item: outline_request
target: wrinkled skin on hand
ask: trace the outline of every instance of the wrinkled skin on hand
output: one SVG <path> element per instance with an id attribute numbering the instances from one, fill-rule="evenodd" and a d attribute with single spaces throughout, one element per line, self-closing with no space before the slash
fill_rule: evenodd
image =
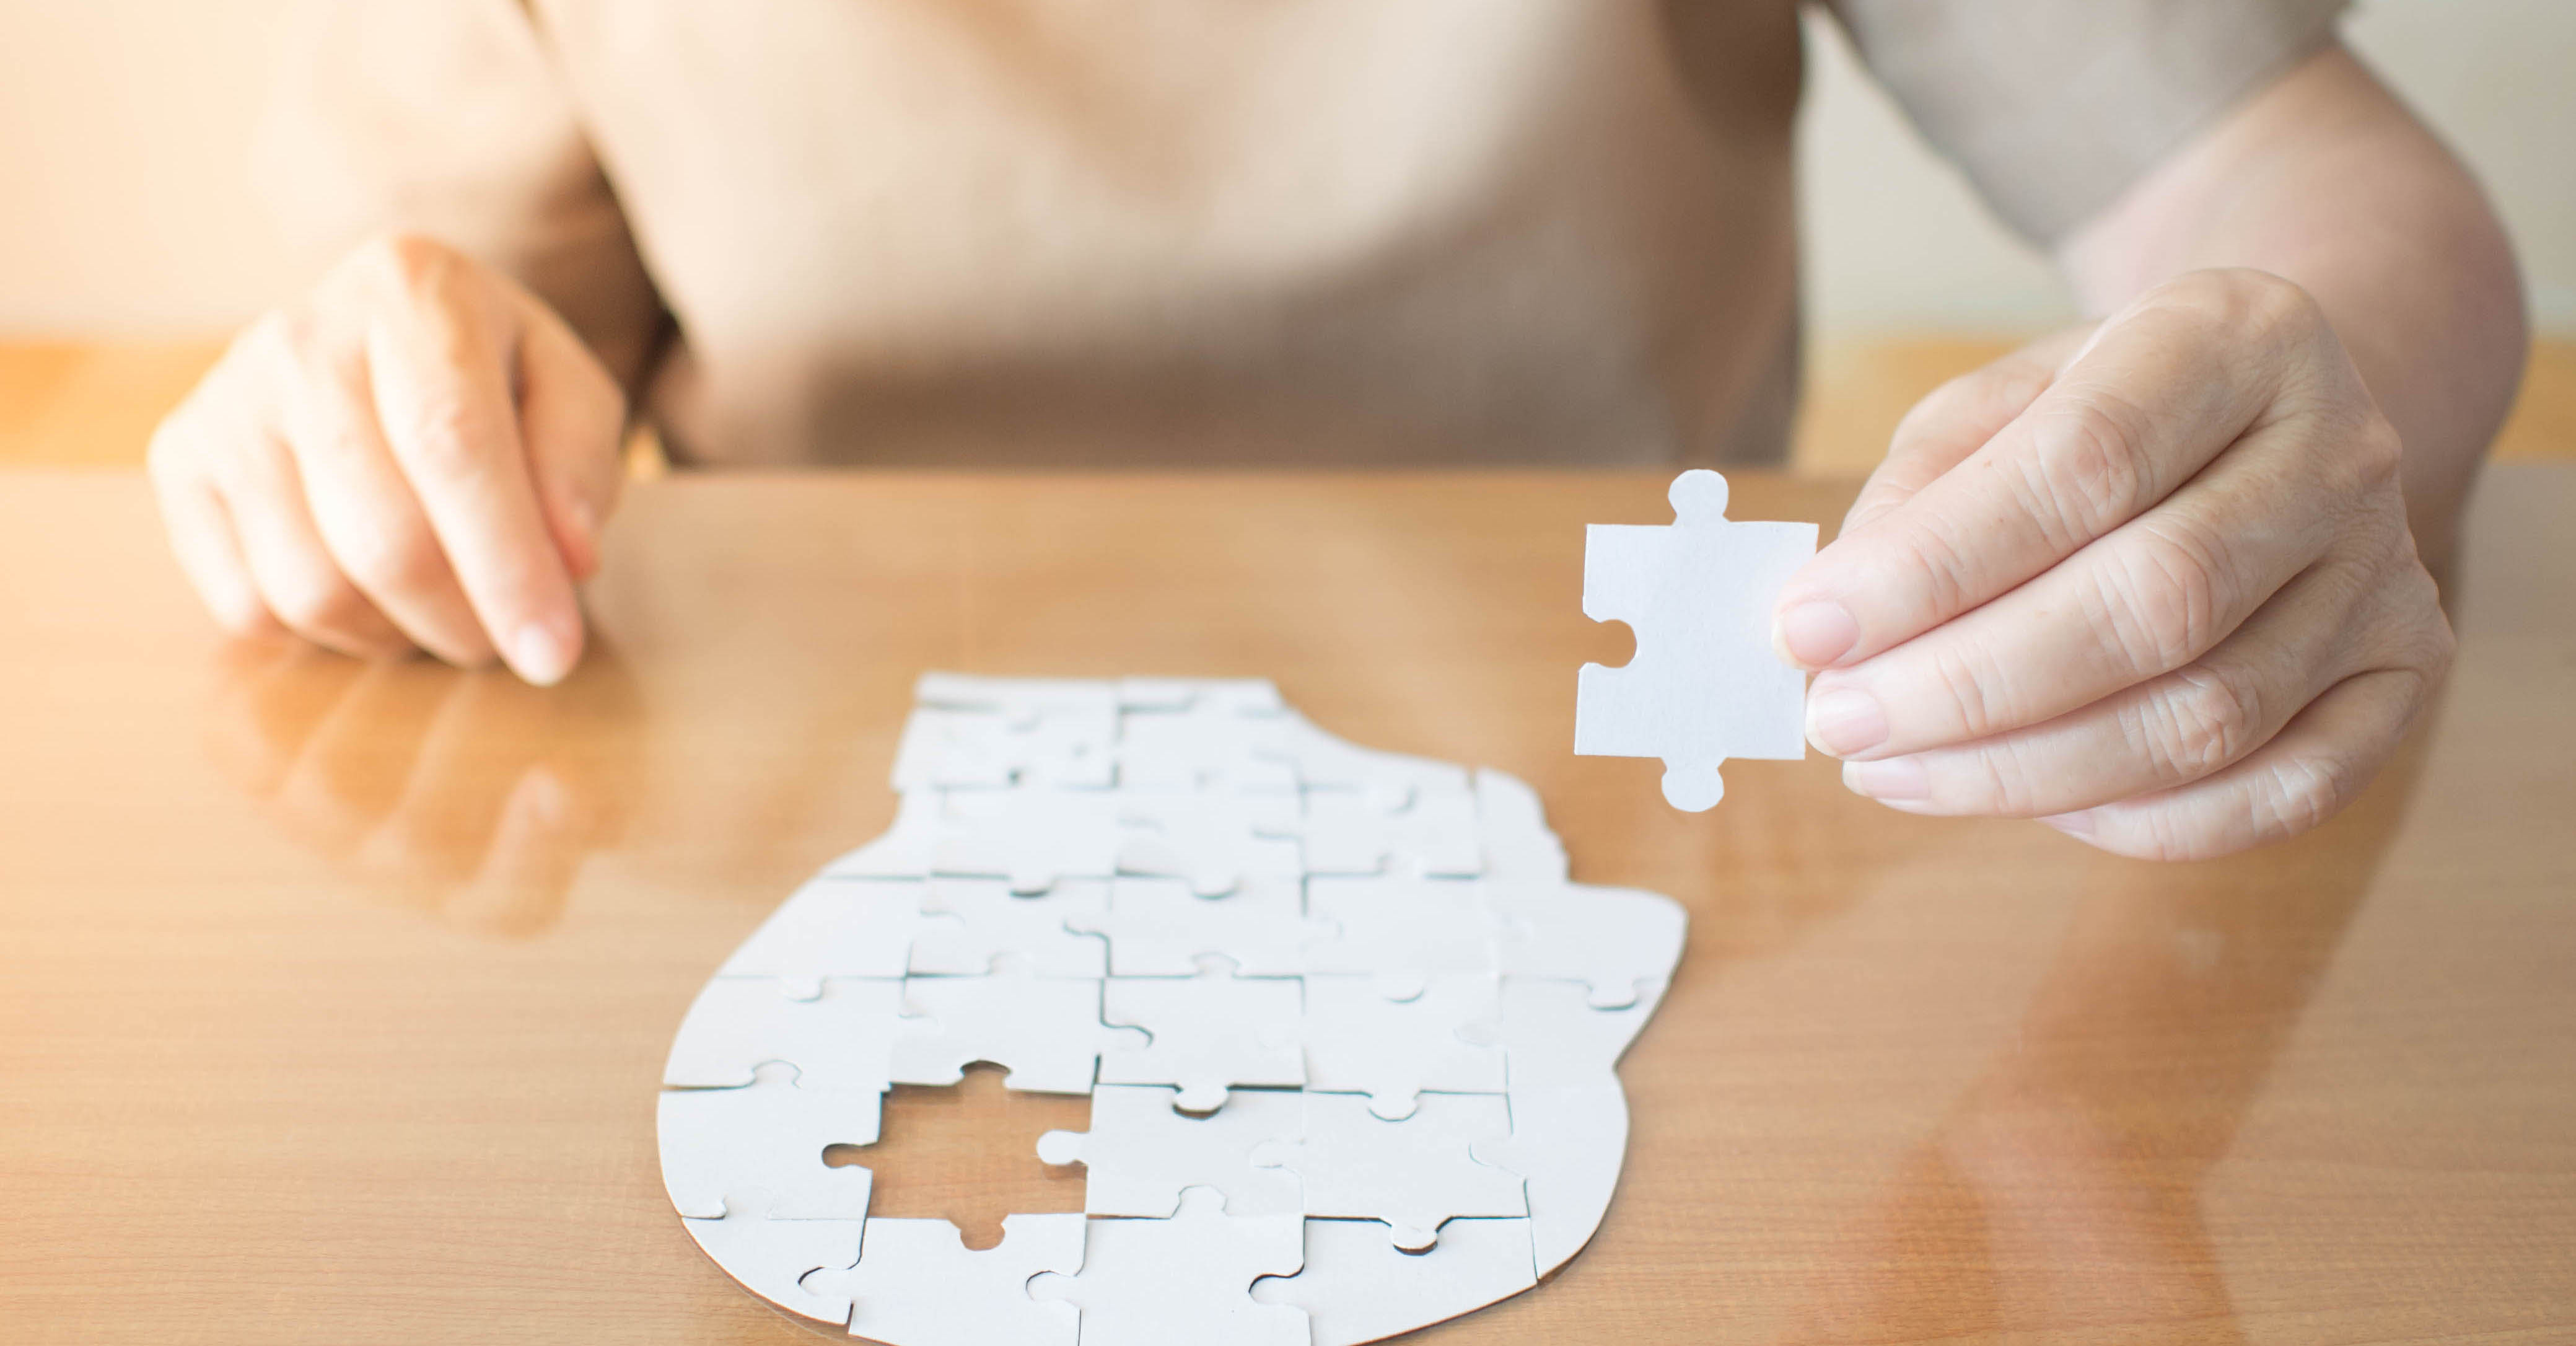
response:
<path id="1" fill-rule="evenodd" d="M 1784 588 L 1774 634 L 1784 659 L 1817 672 L 1807 703 L 1810 741 L 1843 761 L 1848 787 L 1910 813 L 2034 817 L 2105 850 L 2147 858 L 2218 856 L 2308 829 L 2345 806 L 2388 760 L 2449 666 L 2454 638 L 2408 524 L 2397 439 L 2314 300 L 2296 285 L 2261 271 L 2193 272 L 2156 288 L 2096 326 L 2048 339 L 1936 390 L 1909 414 L 1836 539 Z"/>

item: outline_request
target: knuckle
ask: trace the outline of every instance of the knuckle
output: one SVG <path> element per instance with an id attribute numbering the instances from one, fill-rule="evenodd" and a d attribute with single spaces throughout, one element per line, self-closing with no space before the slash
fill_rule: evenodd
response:
<path id="1" fill-rule="evenodd" d="M 407 416 L 407 423 L 394 430 L 392 441 L 414 472 L 440 480 L 474 476 L 489 459 L 491 449 L 506 438 L 509 429 L 493 411 L 480 407 L 462 396 L 447 394 L 427 397 Z"/>
<path id="2" fill-rule="evenodd" d="M 1964 648 L 1945 641 L 1930 651 L 1929 668 L 1932 680 L 1940 687 L 1944 700 L 1954 707 L 1960 729 L 1964 737 L 1984 738 L 2020 721 L 2013 713 L 2013 698 L 2006 679 L 1980 646 Z"/>
<path id="3" fill-rule="evenodd" d="M 2105 566 L 2093 617 L 2103 642 L 2116 649 L 2131 670 L 2144 677 L 2180 667 L 2217 643 L 2231 604 L 2223 542 L 2177 521 L 2139 532 L 2135 545 L 2121 549 L 2116 563 Z"/>
<path id="4" fill-rule="evenodd" d="M 2045 763 L 2032 761 L 2028 747 L 2008 737 L 1998 741 L 1973 754 L 1975 769 L 1967 782 L 1962 802 L 1969 811 L 1997 816 L 2028 817 L 2043 811 L 2035 784 L 2048 773 Z"/>
<path id="5" fill-rule="evenodd" d="M 1974 567 L 1966 550 L 1937 527 L 1926 525 L 1903 530 L 1901 565 L 1915 573 L 1930 608 L 1939 614 L 1954 614 L 1967 608 L 1973 588 L 1972 577 Z"/>
<path id="6" fill-rule="evenodd" d="M 426 235 L 405 231 L 393 231 L 378 235 L 361 244 L 352 256 L 351 265 L 363 275 L 376 282 L 402 292 L 422 291 L 436 284 L 458 260 L 458 254 L 448 246 Z"/>
<path id="7" fill-rule="evenodd" d="M 345 544 L 344 563 L 360 588 L 377 593 L 401 594 L 418 592 L 438 581 L 446 570 L 445 556 L 425 529 L 397 523 L 381 523 L 354 531 Z"/>
<path id="8" fill-rule="evenodd" d="M 2302 754 L 2292 756 L 2273 766 L 2250 796 L 2250 830 L 2258 839 L 2276 840 L 2308 831 L 2327 821 L 2347 803 L 2361 783 L 2351 760 L 2334 754 Z"/>
<path id="9" fill-rule="evenodd" d="M 2049 542 L 2070 548 L 2129 518 L 2146 503 L 2153 485 L 2145 454 L 2149 437 L 2145 411 L 2106 391 L 2097 389 L 2056 409 L 2033 423 L 2034 453 L 2026 460 L 2024 477 L 2025 507 L 2050 533 Z"/>
<path id="10" fill-rule="evenodd" d="M 2209 666 L 2183 669 L 2144 700 L 2140 740 L 2160 778 L 2170 783 L 2199 779 L 2236 760 L 2252 749 L 2264 717 L 2261 697 L 2250 681 Z"/>
<path id="11" fill-rule="evenodd" d="M 2322 325 L 2321 313 L 2312 296 L 2302 286 L 2275 273 L 2254 268 L 2232 267 L 2190 272 L 2152 290 L 2148 303 L 2189 325 L 2233 334 L 2300 342 Z"/>
<path id="12" fill-rule="evenodd" d="M 268 596 L 269 605 L 281 622 L 299 633 L 314 637 L 337 636 L 354 628 L 365 604 L 354 588 L 338 577 L 307 573 L 276 582 Z"/>

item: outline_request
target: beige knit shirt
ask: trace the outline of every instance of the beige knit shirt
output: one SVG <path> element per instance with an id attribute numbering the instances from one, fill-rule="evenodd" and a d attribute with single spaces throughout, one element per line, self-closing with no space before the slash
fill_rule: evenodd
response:
<path id="1" fill-rule="evenodd" d="M 1667 462 L 1763 460 L 1781 452 L 1796 382 L 1796 241 L 1789 148 L 1802 75 L 1798 12 L 1784 0 L 323 0 L 293 24 L 257 160 L 263 184 L 292 230 L 323 249 L 390 227 L 435 234 L 507 268 L 557 305 L 632 382 L 684 462 Z M 2013 226 L 2044 241 L 2081 222 L 2172 147 L 2330 36 L 2339 0 L 1844 0 L 1833 6 L 1880 78 Z"/>

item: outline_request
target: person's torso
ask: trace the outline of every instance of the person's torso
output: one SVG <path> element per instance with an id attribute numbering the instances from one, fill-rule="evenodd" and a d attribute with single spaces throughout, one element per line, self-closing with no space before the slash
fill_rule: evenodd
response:
<path id="1" fill-rule="evenodd" d="M 1166 460 L 1654 462 L 1767 456 L 1780 448 L 1794 366 L 1794 244 L 1789 149 L 1800 67 L 1796 13 L 1786 0 L 1709 5 L 1612 0 L 783 0 L 716 6 L 662 0 L 538 0 L 536 9 L 684 342 L 654 393 L 687 454 L 725 462 L 808 457 L 871 461 Z"/>

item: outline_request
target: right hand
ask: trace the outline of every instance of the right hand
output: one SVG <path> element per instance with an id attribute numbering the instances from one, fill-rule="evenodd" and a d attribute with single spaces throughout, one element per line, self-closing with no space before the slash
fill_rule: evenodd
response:
<path id="1" fill-rule="evenodd" d="M 303 301 L 253 322 L 153 436 L 148 463 L 174 548 L 190 580 L 222 626 L 241 635 L 283 626 L 318 644 L 359 657 L 392 658 L 420 649 L 461 667 L 501 660 L 532 684 L 556 683 L 579 661 L 585 632 L 573 586 L 597 568 L 600 528 L 614 504 L 622 471 L 623 393 L 595 356 L 545 303 L 500 273 L 434 241 L 394 235 L 363 246 L 334 268 Z"/>

